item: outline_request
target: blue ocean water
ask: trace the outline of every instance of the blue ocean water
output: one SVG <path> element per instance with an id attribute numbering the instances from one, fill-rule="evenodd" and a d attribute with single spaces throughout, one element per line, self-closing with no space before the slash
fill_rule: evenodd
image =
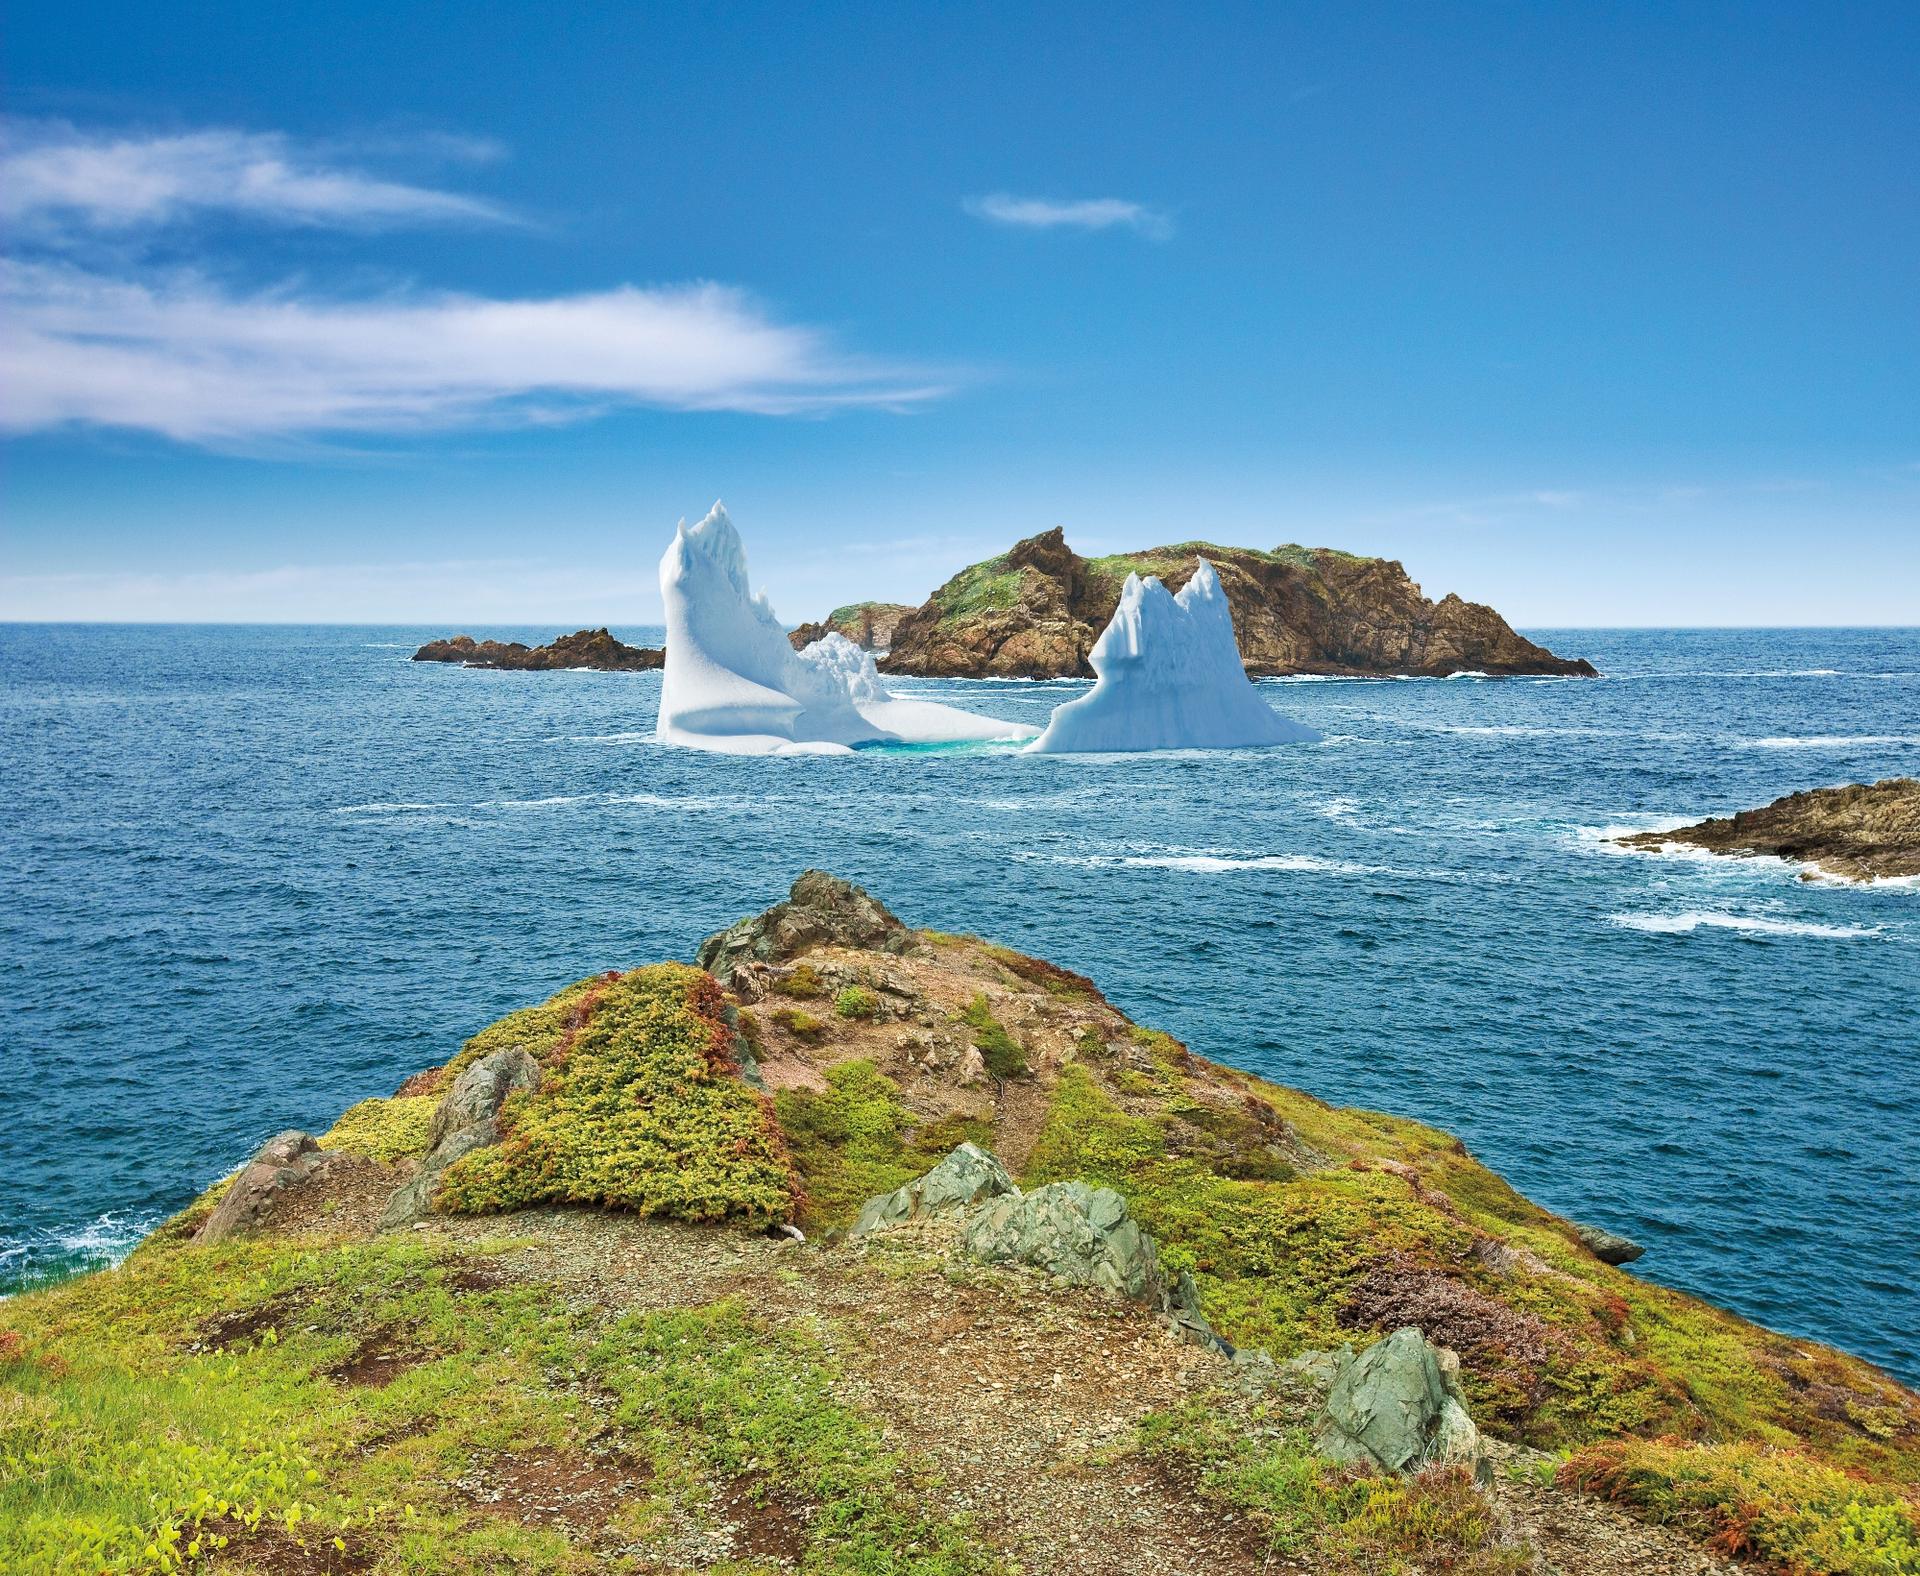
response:
<path id="1" fill-rule="evenodd" d="M 1534 632 L 1606 671 L 1601 681 L 1323 681 L 1264 686 L 1275 704 L 1326 733 L 1324 745 L 1237 754 L 1075 759 L 979 750 L 743 760 L 653 746 L 658 675 L 484 673 L 406 661 L 428 629 L 0 626 L 0 1009 L 10 1037 L 0 1076 L 0 1276 L 20 1277 L 119 1248 L 286 1125 L 321 1130 L 343 1106 L 447 1057 L 471 1030 L 592 970 L 690 954 L 704 934 L 775 899 L 807 864 L 863 882 L 912 922 L 990 935 L 1094 976 L 1121 1007 L 1211 1056 L 1321 1094 L 1433 1121 L 1545 1205 L 1645 1240 L 1639 1273 L 1700 1292 L 1771 1325 L 1828 1339 L 1920 1380 L 1920 889 L 1805 884 L 1779 863 L 1622 853 L 1601 836 L 1760 803 L 1797 787 L 1920 771 L 1920 631 Z M 896 687 L 1034 723 L 1081 685 L 917 682 Z"/>

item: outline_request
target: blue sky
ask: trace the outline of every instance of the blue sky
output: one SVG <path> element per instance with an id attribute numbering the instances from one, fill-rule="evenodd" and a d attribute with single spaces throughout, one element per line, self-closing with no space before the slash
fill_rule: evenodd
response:
<path id="1" fill-rule="evenodd" d="M 952 569 L 1056 523 L 1087 552 L 1200 537 L 1259 546 L 1293 539 L 1400 558 L 1433 595 L 1455 589 L 1527 624 L 1920 622 L 1920 11 L 1905 5 L 708 6 L 17 5 L 4 45 L 0 616 L 637 623 L 658 612 L 653 568 L 675 521 L 724 496 L 780 612 L 793 621 L 865 595 L 917 601 Z"/>

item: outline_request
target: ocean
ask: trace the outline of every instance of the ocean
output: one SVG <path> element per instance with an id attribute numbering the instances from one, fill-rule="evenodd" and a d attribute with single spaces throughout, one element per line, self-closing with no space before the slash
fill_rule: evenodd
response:
<path id="1" fill-rule="evenodd" d="M 1622 852 L 1606 836 L 1760 804 L 1796 788 L 1920 771 L 1920 630 L 1529 631 L 1560 653 L 1591 657 L 1602 680 L 1283 680 L 1261 691 L 1326 740 L 1263 752 L 1098 758 L 1030 757 L 1000 750 L 863 751 L 849 757 L 737 758 L 664 749 L 651 743 L 658 674 L 499 674 L 408 662 L 428 628 L 0 625 L 0 1018 L 10 1030 L 0 1083 L 0 1287 L 107 1260 L 285 1126 L 322 1131 L 342 1108 L 448 1056 L 476 1028 L 591 971 L 691 954 L 705 934 L 770 903 L 810 864 L 861 882 L 912 923 L 985 934 L 1092 976 L 1119 1006 L 1205 1055 L 1321 1095 L 1431 1121 L 1544 1205 L 1645 1242 L 1636 1272 L 1920 1377 L 1920 887 L 1805 883 L 1780 863 Z M 1082 684 L 904 681 L 896 689 L 1036 724 Z M 545 640 L 549 628 L 474 633 Z"/>

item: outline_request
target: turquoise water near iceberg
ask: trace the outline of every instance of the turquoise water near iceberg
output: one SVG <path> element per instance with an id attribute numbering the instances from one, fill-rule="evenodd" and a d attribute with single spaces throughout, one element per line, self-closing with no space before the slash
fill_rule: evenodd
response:
<path id="1" fill-rule="evenodd" d="M 1094 976 L 1121 1007 L 1215 1057 L 1314 1092 L 1435 1122 L 1543 1204 L 1645 1240 L 1639 1272 L 1920 1376 L 1920 889 L 1808 884 L 1777 863 L 1621 853 L 1603 834 L 1729 811 L 1805 786 L 1920 771 L 1920 631 L 1531 632 L 1607 672 L 1601 681 L 1331 681 L 1263 684 L 1274 705 L 1327 735 L 1322 745 L 1216 755 L 1042 759 L 989 749 L 741 759 L 654 747 L 658 675 L 481 673 L 406 661 L 428 629 L 0 625 L 0 1008 L 10 1039 L 0 1070 L 0 1283 L 114 1253 L 281 1127 L 324 1128 L 342 1107 L 450 1054 L 471 1030 L 592 970 L 690 954 L 704 934 L 775 899 L 806 864 L 862 881 L 913 923 L 985 933 Z M 1082 684 L 907 682 L 897 689 L 1036 724 Z M 473 633 L 543 640 L 548 628 Z"/>

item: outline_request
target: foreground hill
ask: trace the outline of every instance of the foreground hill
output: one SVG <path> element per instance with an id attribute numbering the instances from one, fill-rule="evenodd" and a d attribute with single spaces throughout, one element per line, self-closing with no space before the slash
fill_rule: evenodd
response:
<path id="1" fill-rule="evenodd" d="M 1667 845 L 1683 845 L 1735 856 L 1772 856 L 1816 867 L 1819 873 L 1861 880 L 1920 876 L 1920 779 L 1890 778 L 1871 784 L 1855 784 L 1796 792 L 1754 809 L 1672 830 L 1625 835 L 1617 840 L 1629 846 L 1658 850 Z"/>
<path id="2" fill-rule="evenodd" d="M 113 1269 L 15 1299 L 0 1309 L 0 1569 L 406 1572 L 1051 1573 L 1712 1573 L 1747 1555 L 1793 1570 L 1895 1576 L 1920 1570 L 1920 1398 L 1855 1358 L 1768 1331 L 1609 1265 L 1625 1246 L 1538 1209 L 1431 1127 L 1325 1103 L 1214 1063 L 1127 1019 L 1084 977 L 975 938 L 911 929 L 860 890 L 809 871 L 787 901 L 708 940 L 697 967 L 668 963 L 591 977 L 478 1033 L 447 1063 L 351 1109 L 319 1140 L 286 1133 Z M 1328 1420 L 1420 1406 L 1419 1375 L 1435 1408 L 1461 1400 L 1486 1439 L 1460 1453 L 1372 1466 Z M 934 1181 L 960 1166 L 966 1211 L 936 1214 Z"/>
<path id="3" fill-rule="evenodd" d="M 1072 552 L 1057 529 L 1022 541 L 1004 556 L 965 568 L 894 625 L 882 671 L 926 676 L 1033 677 L 1092 676 L 1087 654 L 1115 609 L 1128 573 L 1155 575 L 1176 592 L 1186 583 L 1200 554 L 1213 563 L 1228 595 L 1243 660 L 1250 674 L 1400 674 L 1442 676 L 1456 672 L 1594 676 L 1593 666 L 1582 659 L 1563 659 L 1518 635 L 1493 609 L 1448 595 L 1436 603 L 1426 598 L 1398 562 L 1286 545 L 1271 552 L 1196 542 L 1090 559 Z"/>

